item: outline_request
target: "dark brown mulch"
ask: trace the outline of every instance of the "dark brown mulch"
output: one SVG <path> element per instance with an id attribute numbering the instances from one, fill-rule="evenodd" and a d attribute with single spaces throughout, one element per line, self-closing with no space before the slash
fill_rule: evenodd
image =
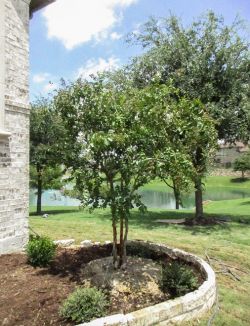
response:
<path id="1" fill-rule="evenodd" d="M 42 326 L 53 325 L 60 326 L 73 325 L 64 321 L 59 317 L 58 312 L 59 306 L 74 289 L 77 285 L 79 277 L 80 268 L 83 264 L 95 259 L 110 255 L 111 247 L 92 247 L 90 251 L 89 247 L 76 250 L 64 249 L 59 250 L 55 261 L 50 268 L 39 268 L 35 269 L 26 263 L 26 256 L 23 254 L 13 254 L 0 256 L 0 325 L 9 326 Z"/>
<path id="2" fill-rule="evenodd" d="M 88 263 L 93 260 L 109 256 L 111 255 L 112 249 L 112 245 L 105 245 L 101 246 L 93 246 L 88 248 L 58 249 L 55 260 L 49 268 L 34 268 L 26 263 L 27 259 L 25 254 L 13 254 L 0 256 L 0 325 L 7 326 L 68 326 L 74 324 L 63 320 L 59 317 L 58 312 L 60 305 L 67 297 L 81 282 L 81 276 L 82 268 Z M 151 294 L 149 292 L 142 301 L 134 299 L 135 304 L 134 308 L 139 309 L 144 306 L 148 302 L 152 304 L 159 302 L 152 302 Z M 166 263 L 170 260 L 164 255 L 158 255 L 148 253 L 151 259 L 161 261 Z M 119 313 L 119 304 L 115 304 L 115 308 L 111 308 L 109 313 Z M 194 266 L 190 266 L 199 277 L 199 281 L 202 282 L 202 277 L 196 270 Z"/>
<path id="3" fill-rule="evenodd" d="M 207 217 L 195 218 L 187 218 L 183 224 L 184 224 L 188 226 L 208 226 L 219 225 L 224 224 L 231 221 L 229 217 L 223 217 L 205 216 Z"/>

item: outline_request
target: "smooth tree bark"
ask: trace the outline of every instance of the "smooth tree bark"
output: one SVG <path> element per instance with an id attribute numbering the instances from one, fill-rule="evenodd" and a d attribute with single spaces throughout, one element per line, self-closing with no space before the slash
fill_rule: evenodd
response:
<path id="1" fill-rule="evenodd" d="M 175 183 L 173 179 L 173 187 L 175 199 L 175 206 L 176 210 L 179 210 L 180 209 L 180 205 L 181 201 L 180 191 L 178 187 Z"/>
<path id="2" fill-rule="evenodd" d="M 122 263 L 126 263 L 127 257 L 127 250 L 126 252 L 127 245 L 128 229 L 128 216 L 126 216 L 125 221 L 125 232 L 124 239 L 123 254 L 124 262 Z"/>
<path id="3" fill-rule="evenodd" d="M 112 250 L 113 262 L 114 266 L 117 267 L 118 250 L 117 249 L 118 244 L 117 243 L 117 231 L 116 220 L 114 219 L 116 219 L 113 215 L 112 220 L 113 236 L 113 252 Z"/>
<path id="4" fill-rule="evenodd" d="M 180 190 L 175 181 L 173 177 L 172 179 L 173 185 L 169 184 L 166 180 L 167 179 L 162 179 L 167 186 L 173 189 L 173 191 L 175 199 L 175 206 L 176 210 L 179 210 L 180 209 L 181 199 L 181 194 Z"/>
<path id="5" fill-rule="evenodd" d="M 113 240 L 113 253 L 112 251 L 113 257 L 113 262 L 114 268 L 119 268 L 125 264 L 126 264 L 127 258 L 126 251 L 126 247 L 128 232 L 128 217 L 124 216 L 120 216 L 119 219 L 119 244 L 118 241 L 118 234 L 117 221 L 117 217 L 115 213 L 112 217 Z"/>
<path id="6" fill-rule="evenodd" d="M 120 240 L 119 257 L 119 267 L 123 265 L 125 257 L 123 257 L 124 247 L 124 218 L 122 217 L 120 217 Z"/>
<path id="7" fill-rule="evenodd" d="M 111 193 L 112 198 L 113 198 L 111 202 L 111 207 L 112 221 L 113 239 L 113 247 L 112 252 L 113 260 L 113 264 L 116 268 L 117 262 L 118 253 L 117 246 L 117 211 L 113 195 L 114 191 L 114 182 L 112 177 L 108 176 L 107 177 Z"/>
<path id="8" fill-rule="evenodd" d="M 198 221 L 204 217 L 203 212 L 203 197 L 202 180 L 202 176 L 204 171 L 200 171 L 200 170 L 203 166 L 204 170 L 206 168 L 204 164 L 203 163 L 203 150 L 201 147 L 197 147 L 196 150 L 195 155 L 194 166 L 196 170 L 196 176 L 194 181 L 195 193 L 195 219 Z"/>
<path id="9" fill-rule="evenodd" d="M 127 260 L 126 246 L 127 246 L 128 227 L 129 212 L 125 207 L 125 213 L 120 219 L 120 238 L 119 263 L 119 267 L 120 267 L 126 264 Z"/>
<path id="10" fill-rule="evenodd" d="M 42 171 L 39 165 L 37 165 L 37 213 L 38 215 L 42 213 Z"/>
<path id="11" fill-rule="evenodd" d="M 203 201 L 202 184 L 200 177 L 195 183 L 195 219 L 197 220 L 201 220 L 199 219 L 203 218 Z"/>

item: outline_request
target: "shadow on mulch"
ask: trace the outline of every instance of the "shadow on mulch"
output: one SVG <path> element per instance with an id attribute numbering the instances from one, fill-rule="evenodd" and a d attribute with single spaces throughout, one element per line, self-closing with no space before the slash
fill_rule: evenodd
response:
<path id="1" fill-rule="evenodd" d="M 38 273 L 42 274 L 46 274 L 48 273 L 53 275 L 57 275 L 63 277 L 69 277 L 71 281 L 80 282 L 80 272 L 83 266 L 93 260 L 105 257 L 111 256 L 112 252 L 112 245 L 111 244 L 103 246 L 93 246 L 90 248 L 64 249 L 60 249 L 59 253 L 48 269 L 39 270 Z"/>

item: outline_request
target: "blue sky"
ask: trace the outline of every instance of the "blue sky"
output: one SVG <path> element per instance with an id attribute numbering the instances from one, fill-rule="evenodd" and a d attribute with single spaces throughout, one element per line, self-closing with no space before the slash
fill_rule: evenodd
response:
<path id="1" fill-rule="evenodd" d="M 39 95 L 45 95 L 53 91 L 59 84 L 60 79 L 73 80 L 80 76 L 87 77 L 92 73 L 102 70 L 113 69 L 129 62 L 129 58 L 142 52 L 141 47 L 128 45 L 124 40 L 127 34 L 138 29 L 147 20 L 149 16 L 164 17 L 172 13 L 181 17 L 184 23 L 188 24 L 196 17 L 210 9 L 224 16 L 226 22 L 231 24 L 237 13 L 250 23 L 250 0 L 123 0 L 57 0 L 55 3 L 34 14 L 30 22 L 30 98 L 32 102 Z"/>

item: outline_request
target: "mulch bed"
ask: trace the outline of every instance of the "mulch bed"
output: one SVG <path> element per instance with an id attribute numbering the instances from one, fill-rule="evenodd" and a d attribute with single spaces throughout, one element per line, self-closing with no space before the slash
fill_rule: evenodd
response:
<path id="1" fill-rule="evenodd" d="M 0 325 L 9 326 L 16 326 L 20 325 L 27 326 L 38 326 L 57 325 L 55 326 L 73 325 L 62 320 L 58 315 L 58 310 L 60 305 L 75 288 L 78 284 L 81 264 L 87 263 L 92 260 L 97 259 L 110 254 L 111 248 L 102 248 L 92 247 L 90 251 L 89 247 L 78 250 L 62 249 L 58 250 L 57 256 L 55 261 L 50 268 L 39 268 L 35 269 L 26 263 L 28 258 L 23 254 L 0 255 Z"/>
<path id="2" fill-rule="evenodd" d="M 56 258 L 49 268 L 34 268 L 27 264 L 27 259 L 25 254 L 13 254 L 0 256 L 0 325 L 9 326 L 48 326 L 46 325 L 59 326 L 74 325 L 74 323 L 67 322 L 59 317 L 58 311 L 61 304 L 74 289 L 82 283 L 81 276 L 82 268 L 93 260 L 105 257 L 110 256 L 112 249 L 111 245 L 93 246 L 88 248 L 58 249 Z M 133 306 L 138 309 L 158 302 L 152 302 L 149 292 L 149 299 L 145 296 L 145 302 L 139 302 Z M 110 307 L 109 313 L 112 314 L 120 312 L 117 304 Z M 150 298 L 151 302 L 148 304 Z"/>

